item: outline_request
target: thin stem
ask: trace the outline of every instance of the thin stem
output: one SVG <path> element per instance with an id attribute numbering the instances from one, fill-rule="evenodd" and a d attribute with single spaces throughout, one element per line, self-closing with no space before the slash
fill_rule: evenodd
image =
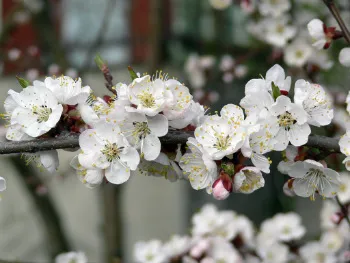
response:
<path id="1" fill-rule="evenodd" d="M 335 5 L 334 0 L 323 0 L 323 1 L 330 11 L 338 23 L 342 31 L 344 37 L 346 41 L 350 44 L 350 33 L 341 16 L 339 10 L 337 6 Z"/>
<path id="2" fill-rule="evenodd" d="M 339 206 L 340 207 L 345 219 L 347 222 L 350 228 L 350 219 L 348 214 L 348 210 L 340 201 L 338 197 L 339 196 L 336 196 L 336 200 Z"/>

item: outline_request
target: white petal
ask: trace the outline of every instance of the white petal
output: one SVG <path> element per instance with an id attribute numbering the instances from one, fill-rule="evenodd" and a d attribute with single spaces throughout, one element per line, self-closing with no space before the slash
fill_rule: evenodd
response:
<path id="1" fill-rule="evenodd" d="M 57 170 L 59 163 L 58 154 L 57 150 L 54 150 L 50 151 L 45 151 L 39 152 L 40 157 L 40 161 L 45 168 L 51 173 L 55 172 Z"/>
<path id="2" fill-rule="evenodd" d="M 161 144 L 159 138 L 153 134 L 149 134 L 144 138 L 142 148 L 141 150 L 143 154 L 145 159 L 149 161 L 155 160 L 159 155 L 161 148 Z"/>
<path id="3" fill-rule="evenodd" d="M 106 178 L 110 183 L 117 184 L 121 184 L 127 181 L 130 177 L 130 169 L 121 165 L 118 160 L 115 160 L 107 170 L 106 168 L 105 174 Z"/>
<path id="4" fill-rule="evenodd" d="M 306 173 L 310 170 L 308 169 L 306 169 L 304 165 L 304 162 L 300 161 L 298 161 L 291 165 L 290 170 L 288 173 L 289 176 L 295 178 L 301 178 L 305 177 Z"/>
<path id="5" fill-rule="evenodd" d="M 289 131 L 288 132 L 288 137 L 292 145 L 297 146 L 305 145 L 307 143 L 309 135 L 310 135 L 311 131 L 309 124 L 305 123 L 303 125 L 299 125 L 295 124 L 291 126 Z"/>
<path id="6" fill-rule="evenodd" d="M 266 81 L 273 82 L 274 82 L 274 84 L 280 88 L 282 88 L 284 84 L 285 78 L 285 74 L 284 69 L 279 65 L 277 64 L 275 65 L 267 71 L 266 76 Z"/>
<path id="7" fill-rule="evenodd" d="M 0 191 L 2 191 L 6 190 L 6 180 L 4 178 L 0 176 Z"/>
<path id="8" fill-rule="evenodd" d="M 139 154 L 135 148 L 131 147 L 126 147 L 120 155 L 120 161 L 125 164 L 132 170 L 136 170 L 138 165 L 140 161 L 140 157 Z"/>
<path id="9" fill-rule="evenodd" d="M 165 136 L 168 132 L 168 120 L 164 115 L 160 114 L 157 115 L 153 117 L 148 117 L 148 126 L 152 133 L 158 137 L 160 137 Z"/>
<path id="10" fill-rule="evenodd" d="M 282 114 L 289 110 L 292 103 L 289 97 L 285 96 L 282 95 L 277 98 L 275 103 L 271 106 L 270 112 L 275 116 L 281 115 Z"/>
<path id="11" fill-rule="evenodd" d="M 288 145 L 289 141 L 288 136 L 288 134 L 286 130 L 282 128 L 280 128 L 276 136 L 275 135 L 276 144 L 274 145 L 274 149 L 277 151 L 282 151 L 286 149 Z"/>
<path id="12" fill-rule="evenodd" d="M 339 60 L 342 65 L 346 67 L 350 67 L 350 48 L 343 48 L 340 52 L 339 56 Z"/>

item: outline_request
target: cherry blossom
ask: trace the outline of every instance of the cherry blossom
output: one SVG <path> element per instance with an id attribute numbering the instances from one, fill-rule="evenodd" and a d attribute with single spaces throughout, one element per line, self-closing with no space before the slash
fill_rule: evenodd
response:
<path id="1" fill-rule="evenodd" d="M 37 137 L 47 132 L 56 125 L 60 118 L 63 110 L 62 104 L 59 104 L 54 94 L 47 88 L 43 82 L 38 81 L 34 81 L 33 86 L 29 86 L 18 93 L 13 90 L 8 91 L 9 96 L 13 101 L 10 103 L 12 108 L 10 112 L 11 113 L 10 126 L 19 124 L 22 131 L 32 137 Z"/>
<path id="2" fill-rule="evenodd" d="M 299 161 L 292 165 L 290 170 L 288 173 L 289 176 L 295 178 L 293 182 L 293 189 L 296 195 L 303 197 L 310 197 L 313 201 L 315 198 L 315 194 L 316 192 L 323 197 L 328 198 L 335 196 L 339 190 L 340 184 L 339 174 L 335 171 L 329 168 L 325 168 L 321 163 L 311 160 L 306 160 L 304 161 Z"/>
<path id="3" fill-rule="evenodd" d="M 79 163 L 84 167 L 88 169 L 105 169 L 105 175 L 107 180 L 112 183 L 117 184 L 123 183 L 129 179 L 131 171 L 136 170 L 140 160 L 139 154 L 135 148 L 131 147 L 125 137 L 121 133 L 120 128 L 111 124 L 103 123 L 96 125 L 94 129 L 89 129 L 80 134 L 79 143 L 82 151 L 79 155 Z"/>
<path id="4" fill-rule="evenodd" d="M 218 174 L 217 167 L 216 163 L 211 159 L 209 155 L 198 142 L 198 141 L 193 138 L 189 138 L 187 144 L 188 148 L 188 152 L 184 154 L 179 163 L 180 166 L 188 177 L 189 182 L 190 182 L 192 187 L 197 190 L 201 189 L 206 188 L 212 184 L 216 178 Z"/>

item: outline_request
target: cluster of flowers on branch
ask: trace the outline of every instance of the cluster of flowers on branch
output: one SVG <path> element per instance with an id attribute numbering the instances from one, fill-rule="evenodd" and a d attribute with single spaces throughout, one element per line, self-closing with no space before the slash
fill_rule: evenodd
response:
<path id="1" fill-rule="evenodd" d="M 317 262 L 338 263 L 350 261 L 349 241 L 349 225 L 345 221 L 340 219 L 342 215 L 337 205 L 330 201 L 326 201 L 321 212 L 321 226 L 323 231 L 321 236 L 318 240 L 306 241 L 302 239 L 306 233 L 306 229 L 302 224 L 301 217 L 293 212 L 277 214 L 273 217 L 265 220 L 257 231 L 254 225 L 248 218 L 233 211 L 218 211 L 214 205 L 208 204 L 192 217 L 191 235 L 185 236 L 174 235 L 169 241 L 163 243 L 159 240 L 142 241 L 135 244 L 134 249 L 134 258 L 137 263 L 166 263 L 170 262 L 199 263 L 213 263 L 217 262 L 234 263 L 244 262 L 255 263 L 259 262 L 270 263 L 305 262 Z"/>
<path id="2" fill-rule="evenodd" d="M 80 133 L 79 142 L 81 151 L 71 162 L 82 182 L 89 187 L 98 186 L 105 178 L 109 183 L 120 184 L 126 182 L 132 174 L 143 174 L 153 176 L 161 176 L 171 181 L 182 179 L 188 180 L 195 190 L 205 189 L 217 199 L 221 200 L 227 198 L 232 191 L 248 194 L 264 186 L 265 182 L 262 173 L 269 173 L 271 160 L 264 155 L 272 151 L 285 151 L 286 158 L 280 166 L 285 169 L 279 169 L 291 177 L 286 185 L 290 193 L 314 199 L 316 193 L 324 197 L 335 197 L 341 184 L 338 172 L 326 167 L 323 156 L 309 153 L 309 147 L 303 147 L 307 142 L 311 132 L 310 125 L 319 127 L 329 125 L 334 115 L 329 96 L 320 85 L 310 83 L 304 80 L 297 80 L 294 86 L 294 103 L 288 95 L 292 85 L 290 77 L 286 77 L 282 66 L 276 65 L 268 70 L 265 77 L 250 80 L 245 87 L 245 96 L 238 105 L 229 104 L 223 107 L 219 113 L 207 115 L 204 107 L 193 100 L 188 88 L 177 80 L 168 77 L 161 72 L 152 77 L 148 75 L 141 76 L 129 68 L 132 79 L 131 84 L 119 83 L 110 89 L 116 94 L 102 98 L 94 96 L 89 86 L 82 87 L 81 79 L 75 80 L 66 76 L 56 78 L 47 77 L 44 82 L 34 81 L 31 86 L 26 80 L 18 78 L 24 89 L 19 94 L 11 89 L 5 103 L 6 114 L 2 116 L 9 121 L 6 138 L 10 140 L 19 141 L 53 137 L 70 133 Z M 56 150 L 23 155 L 27 163 L 32 161 L 54 173 L 58 165 L 58 156 Z M 187 142 L 187 147 L 161 144 L 162 137 L 175 130 L 193 131 L 194 137 L 190 137 Z M 347 147 L 349 143 L 344 135 L 341 142 L 342 151 L 348 156 Z M 100 68 L 105 69 L 105 65 L 100 61 Z"/>

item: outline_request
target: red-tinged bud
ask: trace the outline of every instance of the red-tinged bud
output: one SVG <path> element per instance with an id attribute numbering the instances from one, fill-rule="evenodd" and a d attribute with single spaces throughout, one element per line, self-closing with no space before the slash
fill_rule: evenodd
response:
<path id="1" fill-rule="evenodd" d="M 105 95 L 104 94 L 103 99 L 104 101 L 108 103 L 112 101 L 112 100 L 111 96 Z"/>
<path id="2" fill-rule="evenodd" d="M 63 114 L 67 114 L 69 110 L 69 106 L 65 104 L 63 106 Z"/>
<path id="3" fill-rule="evenodd" d="M 220 172 L 220 177 L 214 182 L 212 186 L 213 192 L 213 197 L 218 200 L 225 200 L 231 193 L 233 189 L 233 186 L 231 177 L 223 171 Z"/>
<path id="4" fill-rule="evenodd" d="M 344 218 L 344 214 L 342 212 L 339 212 L 335 213 L 331 216 L 331 220 L 334 224 L 339 225 L 341 223 Z"/>
<path id="5" fill-rule="evenodd" d="M 289 92 L 285 90 L 280 90 L 281 95 L 288 96 Z"/>
<path id="6" fill-rule="evenodd" d="M 291 179 L 289 180 L 285 183 L 283 187 L 283 191 L 286 196 L 290 196 L 291 197 L 295 196 L 295 194 L 293 188 L 293 183 L 294 179 Z"/>

